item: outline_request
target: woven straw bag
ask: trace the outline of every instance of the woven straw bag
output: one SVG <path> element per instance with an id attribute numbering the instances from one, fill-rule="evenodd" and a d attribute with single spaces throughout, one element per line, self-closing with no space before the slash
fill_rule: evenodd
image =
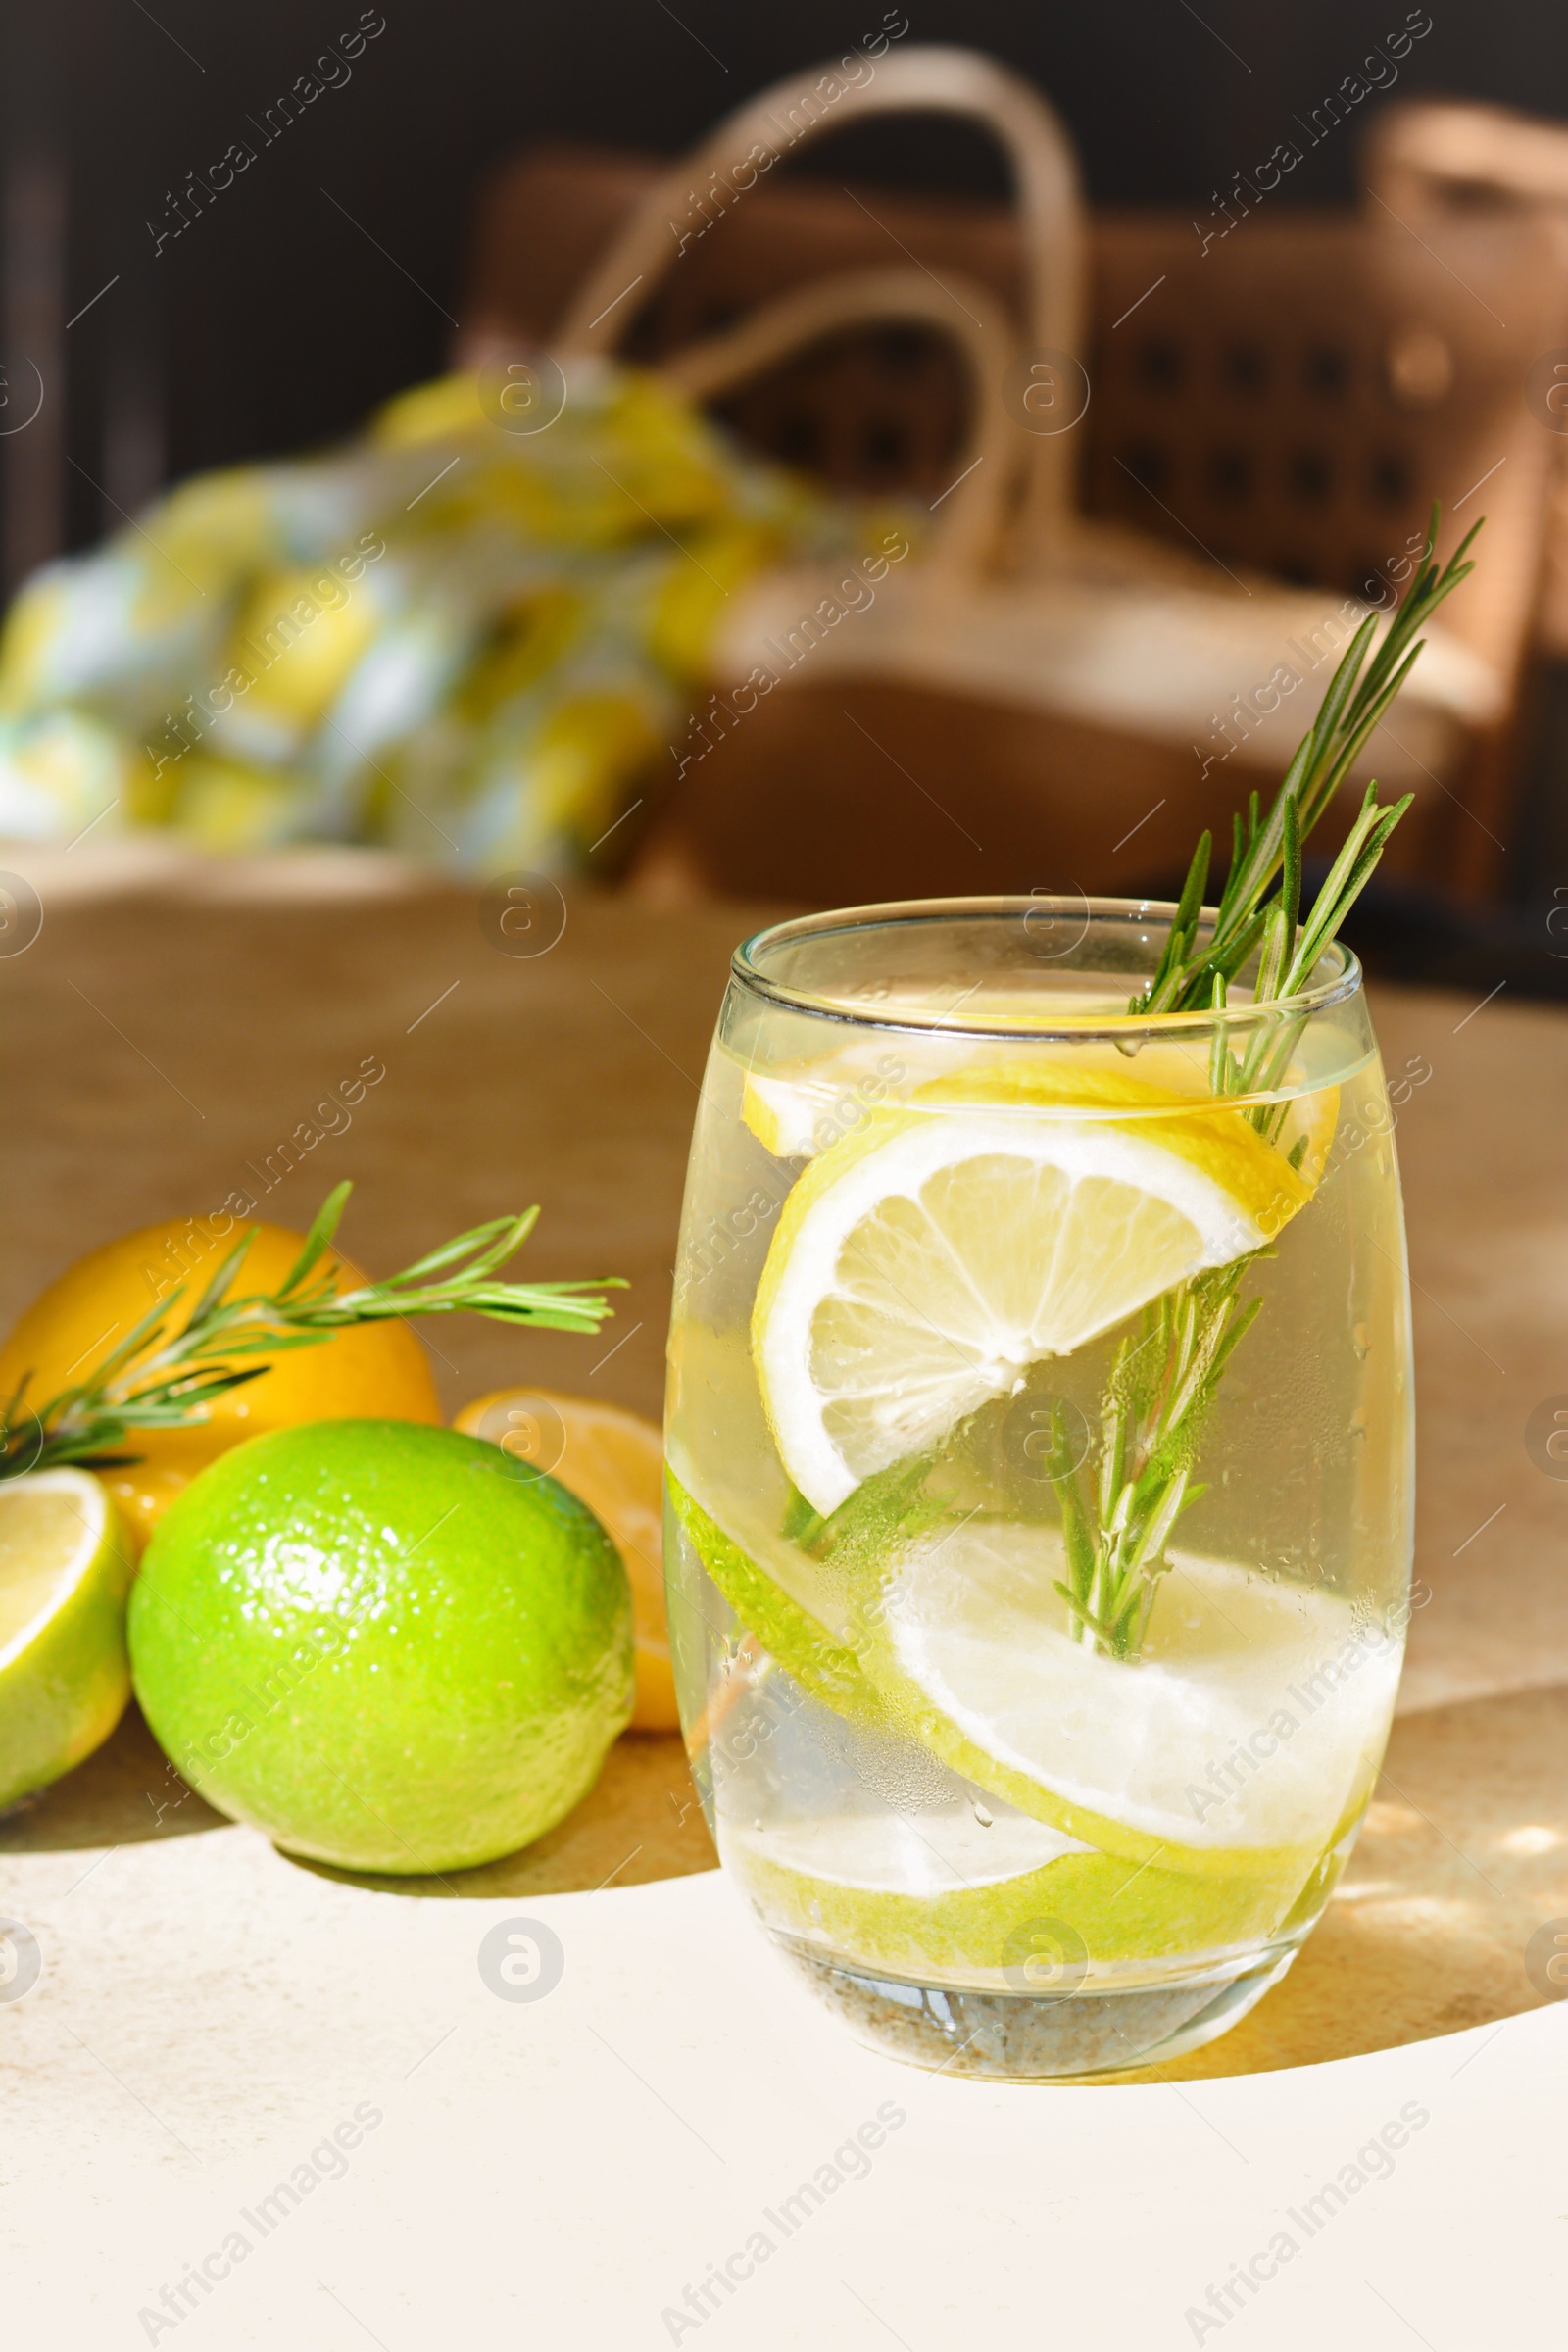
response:
<path id="1" fill-rule="evenodd" d="M 754 782 L 758 770 L 777 789 L 778 768 L 760 738 L 811 759 L 787 696 L 842 703 L 854 690 L 925 698 L 933 740 L 963 745 L 958 777 L 949 748 L 936 788 L 956 831 L 952 873 L 923 878 L 927 888 L 964 879 L 964 850 L 986 832 L 987 731 L 1032 730 L 1039 749 L 1038 833 L 1044 851 L 1072 795 L 1070 835 L 1093 839 L 1097 789 L 1128 769 L 1194 804 L 1192 831 L 1240 800 L 1258 768 L 1280 770 L 1313 712 L 1361 608 L 1329 591 L 1288 589 L 1080 512 L 1078 449 L 1092 388 L 1083 369 L 1085 222 L 1070 141 L 1051 108 L 1013 73 L 965 50 L 892 50 L 825 106 L 826 70 L 781 82 L 739 109 L 647 192 L 590 270 L 553 337 L 565 370 L 614 352 L 662 274 L 680 265 L 671 226 L 704 181 L 732 187 L 746 161 L 778 151 L 782 124 L 794 145 L 865 116 L 915 109 L 967 115 L 992 129 L 1012 167 L 1025 263 L 1019 319 L 974 279 L 907 266 L 824 275 L 758 306 L 736 325 L 662 354 L 659 364 L 697 400 L 713 401 L 792 355 L 867 321 L 916 321 L 945 330 L 961 354 L 971 386 L 968 441 L 909 556 L 863 583 L 810 569 L 773 574 L 736 598 L 713 656 L 713 698 L 672 753 L 670 819 L 708 845 L 709 878 L 757 885 L 796 878 Z M 1401 762 L 1440 776 L 1455 767 L 1469 731 L 1494 714 L 1502 688 L 1484 658 L 1438 626 L 1405 698 L 1398 750 L 1380 754 L 1379 775 L 1397 786 Z M 1242 777 L 1207 774 L 1221 758 L 1211 722 L 1248 692 Z M 893 886 L 909 884 L 880 818 L 865 846 L 874 873 L 880 845 Z M 1126 819 L 1126 792 L 1106 793 L 1105 856 Z M 745 727 L 763 679 L 770 699 L 767 727 Z M 859 820 L 835 788 L 843 840 Z M 747 872 L 732 870 L 743 838 L 756 845 Z"/>

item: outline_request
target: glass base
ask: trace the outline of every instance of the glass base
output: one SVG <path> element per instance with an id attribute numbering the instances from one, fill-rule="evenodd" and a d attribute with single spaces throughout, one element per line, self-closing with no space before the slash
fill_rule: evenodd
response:
<path id="1" fill-rule="evenodd" d="M 1042 1996 L 925 1986 L 829 1960 L 818 1949 L 774 1929 L 771 1938 L 816 1994 L 863 2045 L 906 2063 L 943 2073 L 1002 2082 L 1089 2081 L 1164 2063 L 1207 2044 L 1239 2022 L 1288 1970 L 1304 1936 L 1271 1944 L 1246 1962 L 1155 1987 Z"/>

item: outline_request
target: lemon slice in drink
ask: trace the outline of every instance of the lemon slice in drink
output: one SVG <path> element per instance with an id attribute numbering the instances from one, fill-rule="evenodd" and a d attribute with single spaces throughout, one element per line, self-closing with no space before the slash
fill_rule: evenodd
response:
<path id="1" fill-rule="evenodd" d="M 128 1548 L 115 1509 L 99 1481 L 84 1471 L 63 1468 L 30 1474 L 0 1484 L 0 1806 L 49 1784 L 82 1760 L 109 1736 L 124 1707 L 130 1689 L 124 1631 L 124 1600 L 130 1575 Z"/>
<path id="2" fill-rule="evenodd" d="M 765 1071 L 748 1070 L 744 1081 L 741 1106 L 744 1123 L 774 1157 L 810 1157 L 830 1148 L 864 1119 L 906 1075 L 906 1065 L 895 1054 L 878 1051 L 874 1042 L 845 1048 L 826 1055 Z"/>
<path id="3" fill-rule="evenodd" d="M 794 1484 L 817 1511 L 832 1512 L 865 1477 L 930 1446 L 985 1401 L 1019 1389 L 1030 1364 L 1076 1350 L 1186 1278 L 1263 1247 L 1310 1197 L 1306 1183 L 1239 1111 L 1211 1108 L 1114 1071 L 1035 1062 L 987 1065 L 923 1086 L 906 1106 L 879 1111 L 809 1164 L 788 1198 L 759 1285 L 752 1326 L 753 1360 L 779 1455 Z"/>
<path id="4" fill-rule="evenodd" d="M 811 1157 L 821 1147 L 824 1136 L 829 1147 L 839 1134 L 838 1126 L 822 1126 L 829 1104 L 838 1099 L 833 1080 L 837 1073 L 829 1069 L 814 1083 L 815 1073 L 803 1077 L 774 1073 L 749 1073 L 745 1079 L 741 1105 L 743 1121 L 773 1157 Z"/>

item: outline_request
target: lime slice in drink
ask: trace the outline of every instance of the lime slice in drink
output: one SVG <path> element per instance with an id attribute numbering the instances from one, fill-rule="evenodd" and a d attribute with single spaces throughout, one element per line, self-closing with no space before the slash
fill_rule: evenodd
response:
<path id="1" fill-rule="evenodd" d="M 751 1338 L 761 1396 L 781 1460 L 794 1484 L 819 1513 L 833 1511 L 867 1475 L 927 1448 L 986 1400 L 1018 1390 L 1031 1363 L 1071 1353 L 1187 1277 L 1263 1247 L 1310 1195 L 1288 1161 L 1235 1110 L 1206 1110 L 1118 1072 L 1031 1062 L 977 1067 L 921 1088 L 909 1106 L 880 1111 L 809 1164 L 786 1200 L 756 1296 Z"/>
<path id="2" fill-rule="evenodd" d="M 131 1571 L 128 1545 L 105 1490 L 89 1472 L 62 1467 L 0 1483 L 0 1806 L 45 1786 L 81 1761 L 109 1736 L 123 1710 L 130 1689 L 124 1631 L 124 1601 Z"/>
<path id="3" fill-rule="evenodd" d="M 1298 1880 L 1340 1832 L 1365 1787 L 1367 1760 L 1381 1752 L 1399 1672 L 1400 1644 L 1358 1623 L 1339 1595 L 1189 1554 L 1173 1553 L 1141 1660 L 1110 1659 L 1073 1640 L 1056 1583 L 1065 1573 L 1058 1530 L 979 1520 L 907 1547 L 882 1595 L 875 1645 L 866 1665 L 888 1687 L 921 1693 L 918 1737 L 950 1767 L 1078 1838 L 1128 1857 L 1190 1873 Z"/>
<path id="4" fill-rule="evenodd" d="M 675 1519 L 710 1579 L 757 1642 L 808 1694 L 836 1712 L 858 1722 L 877 1722 L 887 1713 L 881 1697 L 866 1676 L 858 1653 L 836 1637 L 826 1624 L 741 1550 L 669 1471 L 665 1473 Z"/>
<path id="5" fill-rule="evenodd" d="M 1175 1554 L 1143 1661 L 1109 1660 L 1072 1641 L 1055 1582 L 1064 1573 L 1059 1534 L 1047 1526 L 976 1521 L 906 1544 L 864 1596 L 856 1626 L 836 1634 L 741 1548 L 671 1476 L 675 1516 L 706 1570 L 758 1642 L 805 1691 L 851 1722 L 917 1742 L 949 1769 L 1048 1832 L 1152 1874 L 1155 1893 L 1165 1879 L 1229 1881 L 1247 1915 L 1281 1920 L 1316 1863 L 1358 1816 L 1385 1735 L 1398 1673 L 1398 1645 L 1358 1631 L 1338 1596 L 1250 1575 L 1227 1564 Z M 1200 1900 L 1187 1885 L 1180 1903 Z"/>
<path id="6" fill-rule="evenodd" d="M 950 1979 L 970 1987 L 991 1978 L 999 1990 L 1070 1993 L 1086 1972 L 1244 1942 L 1274 1932 L 1287 1915 L 1300 1878 L 1266 1869 L 1228 1878 L 1179 1872 L 1098 1851 L 999 1805 L 983 1817 L 964 1805 L 932 1815 L 832 1816 L 762 1829 L 719 1815 L 718 1834 L 722 1861 L 744 1882 L 767 1922 L 839 1960 L 926 1983 Z"/>

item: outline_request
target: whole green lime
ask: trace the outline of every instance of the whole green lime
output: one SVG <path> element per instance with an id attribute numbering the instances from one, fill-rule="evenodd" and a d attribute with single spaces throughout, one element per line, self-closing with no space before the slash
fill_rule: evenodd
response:
<path id="1" fill-rule="evenodd" d="M 134 1691 L 158 1739 L 179 1770 L 217 1809 L 267 1831 L 285 1849 L 353 1870 L 408 1874 L 473 1866 L 518 1848 L 551 1828 L 588 1791 L 633 1706 L 633 1624 L 628 1582 L 615 1547 L 587 1508 L 552 1480 L 478 1439 L 406 1421 L 318 1422 L 260 1436 L 218 1458 L 167 1510 L 148 1548 L 130 1602 L 129 1641 Z"/>

